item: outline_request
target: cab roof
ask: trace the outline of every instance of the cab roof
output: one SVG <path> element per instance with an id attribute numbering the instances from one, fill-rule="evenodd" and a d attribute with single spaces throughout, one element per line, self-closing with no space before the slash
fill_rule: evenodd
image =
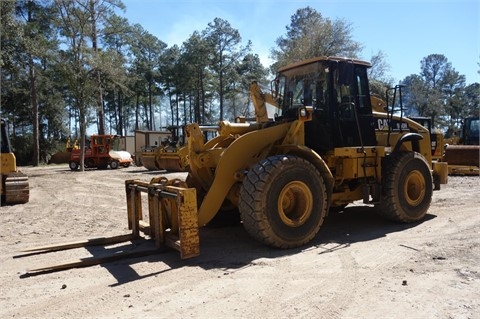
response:
<path id="1" fill-rule="evenodd" d="M 367 67 L 371 67 L 370 63 L 366 61 L 344 57 L 337 57 L 323 56 L 321 57 L 317 57 L 296 62 L 280 68 L 277 72 L 283 72 L 293 68 L 309 64 L 323 61 L 344 62 L 349 62 L 358 65 L 362 65 Z"/>

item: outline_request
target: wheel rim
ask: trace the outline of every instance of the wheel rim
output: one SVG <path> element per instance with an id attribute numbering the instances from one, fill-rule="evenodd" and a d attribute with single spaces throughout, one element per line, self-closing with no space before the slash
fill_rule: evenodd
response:
<path id="1" fill-rule="evenodd" d="M 295 227 L 301 226 L 307 221 L 311 214 L 313 205 L 313 196 L 309 188 L 305 183 L 298 181 L 294 181 L 287 184 L 282 190 L 278 198 L 278 212 L 283 223 L 288 226 Z"/>
<path id="2" fill-rule="evenodd" d="M 407 176 L 404 185 L 404 192 L 405 198 L 408 204 L 412 206 L 416 206 L 420 204 L 423 200 L 425 196 L 425 188 L 426 190 L 425 180 L 421 172 L 417 171 L 411 171 Z"/>

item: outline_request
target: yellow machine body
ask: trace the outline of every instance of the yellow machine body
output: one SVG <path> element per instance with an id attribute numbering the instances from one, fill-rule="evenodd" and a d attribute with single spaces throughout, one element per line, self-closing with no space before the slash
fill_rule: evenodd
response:
<path id="1" fill-rule="evenodd" d="M 201 227 L 212 221 L 217 214 L 239 210 L 245 225 L 245 207 L 252 206 L 255 220 L 249 231 L 253 236 L 271 246 L 287 248 L 303 244 L 312 238 L 311 234 L 303 238 L 289 242 L 285 236 L 272 233 L 256 235 L 255 231 L 262 233 L 262 227 L 254 225 L 277 217 L 265 212 L 264 218 L 258 210 L 262 203 L 245 203 L 244 194 L 249 192 L 243 185 L 247 179 L 254 185 L 249 172 L 258 170 L 260 188 L 270 189 L 270 185 L 263 185 L 262 161 L 278 161 L 294 159 L 313 167 L 312 172 L 317 172 L 321 183 L 321 190 L 312 189 L 301 177 L 297 182 L 294 177 L 275 198 L 264 197 L 265 202 L 277 202 L 280 224 L 296 233 L 315 213 L 310 210 L 318 203 L 323 219 L 331 208 L 343 207 L 360 199 L 367 204 L 378 204 L 379 210 L 390 210 L 390 206 L 406 206 L 402 208 L 393 207 L 394 213 L 384 213 L 388 217 L 405 222 L 415 221 L 423 217 L 429 205 L 433 181 L 438 185 L 447 183 L 447 165 L 432 160 L 432 145 L 429 129 L 414 121 L 388 112 L 385 104 L 379 99 L 372 98 L 369 103 L 371 111 L 360 110 L 370 117 L 369 124 L 362 124 L 358 113 L 355 120 L 359 129 L 374 130 L 374 142 L 370 136 L 370 145 L 362 145 L 362 138 L 359 145 L 347 145 L 343 147 L 332 147 L 323 151 L 316 151 L 306 144 L 316 143 L 305 126 L 323 111 L 307 105 L 297 107 L 293 116 L 291 111 L 288 119 L 280 118 L 273 122 L 266 115 L 266 103 L 280 108 L 285 100 L 263 92 L 255 81 L 251 86 L 251 94 L 257 117 L 254 123 L 231 123 L 225 120 L 219 123 L 217 136 L 205 142 L 199 125 L 194 123 L 185 126 L 189 154 L 181 155 L 188 166 L 188 176 L 186 181 L 178 182 L 177 190 L 195 190 L 196 196 L 188 198 L 196 202 L 188 205 L 196 210 L 195 214 L 187 214 L 188 226 L 181 226 L 182 212 L 176 208 L 180 196 L 163 196 L 159 189 L 164 189 L 172 183 L 163 177 L 153 179 L 149 184 L 133 180 L 127 181 L 127 204 L 129 209 L 130 223 L 137 218 L 151 220 L 147 228 L 158 227 L 168 229 L 168 235 L 176 238 L 174 245 L 168 245 L 182 251 L 181 247 L 187 245 L 194 254 L 181 253 L 184 258 L 199 253 L 199 240 L 186 239 L 182 244 L 184 228 L 189 229 L 188 233 L 198 233 L 192 226 Z M 299 69 L 312 69 L 316 67 L 315 63 L 331 65 L 332 69 L 343 63 L 357 65 L 360 78 L 362 69 L 369 67 L 367 62 L 338 58 L 318 58 L 299 63 L 280 69 L 287 77 Z M 148 200 L 149 216 L 141 216 L 141 194 L 160 193 L 161 200 Z M 158 219 L 163 226 L 152 225 L 152 221 Z M 317 202 L 315 196 L 324 197 L 323 203 Z M 356 105 L 351 102 L 345 106 L 351 110 Z M 348 88 L 339 85 L 339 90 L 348 92 Z M 398 176 L 392 176 L 388 170 L 394 170 Z M 266 163 L 265 171 L 274 167 Z M 350 140 L 355 139 L 354 132 Z"/>
<path id="2" fill-rule="evenodd" d="M 283 67 L 272 84 L 271 93 L 263 93 L 256 82 L 252 82 L 250 89 L 256 116 L 255 122 L 232 123 L 224 120 L 219 123 L 215 137 L 205 140 L 201 126 L 195 123 L 185 125 L 187 151 L 181 157 L 187 168 L 188 174 L 185 180 L 169 179 L 165 176 L 154 177 L 150 182 L 139 180 L 126 180 L 125 185 L 129 227 L 136 238 L 141 231 L 155 239 L 157 248 L 170 247 L 179 250 L 182 259 L 200 255 L 200 229 L 222 215 L 239 216 L 246 231 L 254 238 L 267 246 L 284 249 L 299 247 L 308 243 L 315 237 L 328 213 L 357 201 L 373 206 L 382 217 L 399 222 L 416 222 L 424 218 L 430 205 L 433 190 L 447 182 L 447 166 L 432 161 L 432 146 L 429 130 L 417 122 L 397 114 L 397 108 L 370 98 L 367 74 L 368 62 L 352 59 L 332 57 L 319 57 Z M 266 103 L 280 109 L 273 120 L 266 115 Z"/>
<path id="3" fill-rule="evenodd" d="M 11 150 L 8 134 L 7 124 L 6 120 L 1 119 L 1 134 L 0 171 L 1 182 L 0 184 L 1 204 L 18 204 L 27 203 L 29 200 L 29 189 L 28 176 L 18 170 L 17 167 L 15 154 Z"/>

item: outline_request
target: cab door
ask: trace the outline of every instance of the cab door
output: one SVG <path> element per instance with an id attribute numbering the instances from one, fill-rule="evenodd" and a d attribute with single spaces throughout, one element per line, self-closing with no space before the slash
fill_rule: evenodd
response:
<path id="1" fill-rule="evenodd" d="M 333 86 L 332 99 L 333 115 L 337 130 L 336 135 L 336 147 L 362 146 L 372 146 L 376 144 L 375 130 L 370 99 L 369 89 L 366 66 L 353 64 L 348 62 L 339 62 L 333 73 Z"/>

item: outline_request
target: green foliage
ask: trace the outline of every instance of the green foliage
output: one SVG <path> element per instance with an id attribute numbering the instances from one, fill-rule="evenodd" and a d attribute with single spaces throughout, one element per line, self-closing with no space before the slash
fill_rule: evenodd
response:
<path id="1" fill-rule="evenodd" d="M 234 90 L 234 87 L 228 87 L 229 84 L 234 83 L 237 76 L 236 67 L 239 61 L 250 49 L 250 41 L 246 47 L 240 47 L 241 38 L 239 32 L 231 26 L 229 22 L 216 17 L 213 22 L 209 23 L 208 27 L 204 32 L 204 36 L 211 50 L 210 59 L 210 67 L 213 71 L 213 83 L 219 102 L 219 119 L 224 120 L 224 105 L 225 97 Z"/>
<path id="2" fill-rule="evenodd" d="M 440 54 L 432 54 L 421 60 L 421 70 L 419 75 L 411 75 L 407 77 L 402 81 L 405 86 L 404 105 L 409 109 L 409 113 L 415 115 L 431 117 L 435 126 L 443 130 L 444 132 L 457 130 L 461 125 L 463 118 L 473 114 L 478 114 L 479 108 L 479 99 L 478 82 L 467 87 L 465 83 L 465 76 L 458 73 L 444 55 Z"/>
<path id="3" fill-rule="evenodd" d="M 33 137 L 31 133 L 27 133 L 27 134 L 12 136 L 10 140 L 12 147 L 12 151 L 14 152 L 16 159 L 16 164 L 19 166 L 23 166 L 32 165 L 33 151 Z"/>
<path id="4" fill-rule="evenodd" d="M 22 41 L 23 37 L 23 29 L 20 22 L 16 19 L 15 15 L 16 1 L 0 1 L 0 23 L 1 29 L 0 44 L 1 48 L 0 53 L 0 66 L 3 76 L 3 72 L 7 72 L 10 74 L 14 74 L 18 69 L 14 58 L 18 51 L 19 45 Z"/>
<path id="5" fill-rule="evenodd" d="M 13 0 L 0 2 L 1 45 L 0 56 L 2 117 L 8 118 L 12 124 L 12 137 L 20 163 L 34 164 L 34 150 L 39 144 L 41 158 L 63 148 L 66 138 L 84 136 L 87 127 L 96 123 L 99 132 L 104 123 L 106 132 L 123 135 L 131 134 L 136 129 L 159 129 L 163 126 L 189 123 L 216 124 L 219 119 L 233 119 L 240 115 L 248 117 L 253 116 L 249 92 L 250 81 L 255 80 L 267 88 L 269 84 L 268 78 L 279 66 L 317 56 L 360 56 L 362 45 L 352 38 L 352 25 L 343 19 L 334 20 L 324 17 L 311 7 L 301 8 L 294 13 L 284 35 L 278 38 L 272 52 L 274 63 L 269 69 L 262 65 L 257 54 L 251 51 L 251 42 L 243 42 L 239 31 L 226 20 L 217 17 L 202 30 L 194 30 L 181 46 L 169 46 L 139 25 L 131 25 L 128 20 L 115 14 L 126 8 L 119 0 Z M 410 113 L 433 117 L 436 124 L 446 128 L 457 125 L 463 116 L 478 114 L 480 100 L 479 83 L 465 86 L 465 77 L 457 73 L 444 55 L 432 54 L 422 60 L 420 73 L 405 78 L 404 97 Z M 371 56 L 369 74 L 372 93 L 383 97 L 393 81 L 388 75 L 389 68 L 386 55 L 381 51 Z M 37 115 L 38 125 L 34 122 Z"/>
<path id="6" fill-rule="evenodd" d="M 464 91 L 464 104 L 466 107 L 465 114 L 468 116 L 478 116 L 480 112 L 480 84 L 478 83 L 474 83 L 472 84 L 467 86 Z"/>
<path id="7" fill-rule="evenodd" d="M 277 48 L 272 50 L 272 56 L 276 62 L 273 66 L 276 68 L 302 60 L 319 56 L 346 56 L 356 58 L 362 49 L 362 45 L 352 39 L 352 29 L 351 24 L 342 19 L 332 20 L 324 17 L 314 9 L 310 7 L 298 9 L 291 19 L 291 23 L 286 28 L 288 33 L 284 36 L 280 37 L 276 40 Z"/>

